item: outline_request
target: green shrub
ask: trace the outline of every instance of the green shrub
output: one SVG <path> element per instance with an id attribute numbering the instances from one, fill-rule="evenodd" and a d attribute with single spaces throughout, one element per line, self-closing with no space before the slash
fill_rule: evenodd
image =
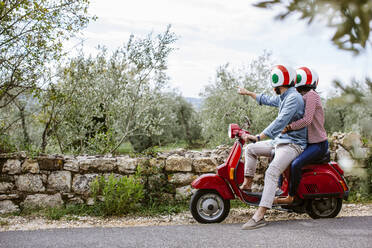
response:
<path id="1" fill-rule="evenodd" d="M 92 195 L 96 203 L 101 206 L 104 215 L 119 215 L 126 214 L 132 212 L 137 208 L 139 203 L 143 199 L 144 195 L 143 185 L 141 183 L 139 175 L 141 173 L 138 171 L 134 176 L 123 177 L 119 178 L 115 178 L 113 174 L 110 175 L 107 180 L 102 176 L 94 180 L 91 185 Z M 103 204 L 98 203 L 98 196 L 102 196 Z"/>

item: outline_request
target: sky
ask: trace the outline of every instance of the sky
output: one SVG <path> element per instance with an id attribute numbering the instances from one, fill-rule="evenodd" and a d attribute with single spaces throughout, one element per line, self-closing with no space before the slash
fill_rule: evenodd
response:
<path id="1" fill-rule="evenodd" d="M 372 53 L 369 48 L 365 53 L 357 57 L 348 52 L 337 49 L 330 41 L 333 30 L 325 28 L 324 24 L 319 21 L 309 25 L 293 16 L 284 21 L 274 20 L 275 15 L 279 13 L 278 9 L 269 10 L 256 8 L 250 5 L 257 1 L 237 0 L 226 1 L 220 0 L 139 0 L 132 1 L 117 0 L 91 0 L 89 13 L 98 17 L 97 21 L 93 21 L 77 36 L 84 41 L 84 52 L 88 54 L 95 54 L 97 45 L 104 45 L 110 50 L 114 50 L 128 41 L 130 35 L 141 38 L 152 32 L 156 34 L 164 32 L 168 24 L 172 24 L 171 31 L 175 32 L 178 37 L 174 47 L 178 49 L 169 56 L 167 73 L 170 78 L 171 87 L 176 88 L 185 97 L 199 97 L 199 93 L 214 79 L 216 70 L 220 66 L 227 63 L 236 68 L 249 64 L 253 59 L 263 54 L 264 50 L 272 52 L 274 63 L 288 65 L 294 68 L 305 66 L 311 67 L 317 71 L 320 79 L 318 90 L 325 97 L 334 95 L 333 79 L 338 79 L 346 83 L 353 78 L 362 79 L 366 76 L 372 77 Z M 69 44 L 70 48 L 76 47 L 77 40 L 72 40 Z"/>

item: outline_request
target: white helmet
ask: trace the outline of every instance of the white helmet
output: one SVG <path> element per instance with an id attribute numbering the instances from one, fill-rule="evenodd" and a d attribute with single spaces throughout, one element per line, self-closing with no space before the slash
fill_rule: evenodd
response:
<path id="1" fill-rule="evenodd" d="M 271 86 L 275 88 L 279 86 L 283 86 L 287 85 L 290 86 L 294 86 L 296 83 L 296 72 L 293 68 L 286 66 L 280 65 L 276 65 L 271 71 Z"/>
<path id="2" fill-rule="evenodd" d="M 310 87 L 315 89 L 317 87 L 319 80 L 318 74 L 313 70 L 307 67 L 301 67 L 296 70 L 297 78 L 295 87 L 306 86 Z"/>

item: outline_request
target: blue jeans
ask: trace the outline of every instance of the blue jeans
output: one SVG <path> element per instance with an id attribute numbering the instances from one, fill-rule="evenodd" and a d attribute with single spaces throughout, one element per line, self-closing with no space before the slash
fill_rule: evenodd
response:
<path id="1" fill-rule="evenodd" d="M 295 196 L 296 193 L 300 182 L 302 177 L 302 167 L 310 162 L 315 160 L 320 159 L 325 155 L 328 150 L 328 142 L 326 139 L 325 141 L 318 143 L 308 144 L 307 148 L 294 160 L 292 161 L 291 166 L 290 176 L 289 193 L 290 196 Z"/>

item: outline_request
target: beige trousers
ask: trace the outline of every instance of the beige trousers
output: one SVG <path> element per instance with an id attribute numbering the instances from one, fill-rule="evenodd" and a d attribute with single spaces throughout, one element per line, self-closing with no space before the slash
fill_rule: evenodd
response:
<path id="1" fill-rule="evenodd" d="M 271 140 L 267 141 L 263 141 L 247 145 L 245 152 L 245 176 L 254 177 L 256 169 L 257 159 L 258 156 L 262 156 L 271 157 L 271 151 L 275 148 L 275 156 L 265 173 L 264 188 L 259 206 L 269 208 L 271 208 L 274 199 L 279 177 L 295 158 L 302 153 L 303 149 L 298 145 L 292 143 L 286 144 L 279 144 L 275 146 L 273 145 Z"/>

